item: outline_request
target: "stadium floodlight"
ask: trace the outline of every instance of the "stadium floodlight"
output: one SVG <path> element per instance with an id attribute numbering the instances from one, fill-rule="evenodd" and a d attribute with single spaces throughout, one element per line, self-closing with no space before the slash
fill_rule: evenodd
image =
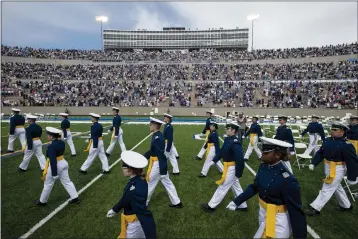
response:
<path id="1" fill-rule="evenodd" d="M 96 16 L 95 20 L 96 18 L 96 22 L 97 21 L 101 23 L 101 41 L 102 45 L 101 48 L 102 46 L 102 51 L 104 50 L 103 37 L 103 29 L 102 31 L 103 23 L 109 22 L 108 21 L 108 17 L 106 16 Z"/>
<path id="2" fill-rule="evenodd" d="M 247 16 L 247 20 L 252 22 L 252 40 L 251 51 L 253 51 L 253 33 L 254 29 L 253 31 L 254 25 L 254 21 L 258 19 L 260 15 L 258 14 L 251 14 Z"/>

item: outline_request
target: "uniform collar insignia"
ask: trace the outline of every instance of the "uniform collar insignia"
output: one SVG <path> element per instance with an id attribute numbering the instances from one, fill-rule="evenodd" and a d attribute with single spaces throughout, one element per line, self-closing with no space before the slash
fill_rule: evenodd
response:
<path id="1" fill-rule="evenodd" d="M 288 178 L 290 176 L 289 173 L 285 172 L 283 174 L 282 172 L 282 176 L 285 178 Z"/>
<path id="2" fill-rule="evenodd" d="M 133 184 L 130 188 L 130 192 L 131 191 L 135 189 L 135 186 Z"/>

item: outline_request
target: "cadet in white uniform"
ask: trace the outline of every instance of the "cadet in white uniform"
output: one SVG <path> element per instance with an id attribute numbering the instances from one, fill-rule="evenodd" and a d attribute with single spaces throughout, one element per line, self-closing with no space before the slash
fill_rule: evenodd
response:
<path id="1" fill-rule="evenodd" d="M 358 159 L 356 155 L 354 146 L 344 137 L 345 133 L 349 128 L 346 126 L 338 122 L 333 122 L 331 130 L 331 137 L 326 139 L 309 166 L 309 170 L 314 170 L 314 167 L 324 160 L 325 166 L 325 172 L 326 178 L 322 181 L 324 181 L 323 185 L 316 199 L 310 205 L 311 209 L 307 211 L 307 215 L 312 216 L 320 215 L 321 210 L 334 194 L 339 204 L 338 211 L 351 211 L 353 208 L 348 198 L 346 193 L 341 184 L 341 183 L 347 171 L 348 184 L 353 185 L 358 184 Z"/>
<path id="2" fill-rule="evenodd" d="M 173 141 L 174 139 L 174 132 L 172 124 L 171 124 L 173 116 L 165 113 L 164 116 L 164 122 L 166 123 L 163 134 L 165 141 L 165 151 L 164 153 L 167 158 L 170 162 L 173 168 L 173 175 L 180 175 L 177 159 L 175 155 L 176 149 Z"/>
<path id="3" fill-rule="evenodd" d="M 76 152 L 72 137 L 72 135 L 70 129 L 70 122 L 68 119 L 68 114 L 66 113 L 60 113 L 59 115 L 62 119 L 61 125 L 62 133 L 62 137 L 64 141 L 68 143 L 69 146 L 71 151 L 71 156 L 76 156 Z"/>
<path id="4" fill-rule="evenodd" d="M 243 191 L 238 179 L 242 177 L 243 171 L 245 167 L 245 163 L 243 157 L 243 151 L 241 146 L 240 141 L 236 135 L 240 127 L 236 122 L 231 122 L 226 125 L 226 131 L 227 137 L 225 138 L 223 146 L 219 153 L 213 160 L 211 164 L 217 163 L 222 157 L 224 161 L 224 171 L 221 179 L 216 182 L 219 186 L 208 204 L 202 202 L 201 206 L 205 211 L 210 212 L 214 212 L 215 208 L 220 204 L 231 187 L 236 199 Z M 246 201 L 237 207 L 237 210 L 247 211 L 247 206 Z"/>
<path id="5" fill-rule="evenodd" d="M 155 189 L 159 181 L 163 184 L 169 196 L 171 203 L 168 207 L 179 208 L 184 207 L 179 198 L 175 187 L 173 183 L 170 179 L 168 174 L 167 165 L 167 160 L 164 154 L 165 148 L 165 141 L 163 135 L 160 131 L 160 127 L 164 122 L 160 120 L 150 117 L 150 129 L 153 133 L 152 137 L 150 150 L 143 155 L 150 160 L 147 173 L 148 191 L 148 195 L 147 204 L 148 204 Z"/>
<path id="6" fill-rule="evenodd" d="M 109 132 L 113 131 L 110 145 L 109 146 L 106 151 L 106 156 L 109 157 L 112 152 L 117 141 L 118 141 L 119 144 L 122 152 L 125 151 L 126 151 L 126 147 L 123 141 L 123 131 L 121 127 L 121 118 L 118 113 L 119 113 L 119 108 L 115 107 L 112 108 L 114 113 L 113 124 L 111 128 L 108 132 Z"/>
<path id="7" fill-rule="evenodd" d="M 302 133 L 301 133 L 300 137 L 304 136 L 308 131 L 309 135 L 309 140 L 310 142 L 308 147 L 305 151 L 304 154 L 311 154 L 312 150 L 314 150 L 315 155 L 319 149 L 318 142 L 318 136 L 320 136 L 323 143 L 325 139 L 325 135 L 324 130 L 322 124 L 321 125 L 318 121 L 319 117 L 320 116 L 312 115 L 312 121 Z"/>
<path id="8" fill-rule="evenodd" d="M 147 159 L 138 153 L 131 151 L 125 151 L 120 154 L 123 162 L 122 167 L 123 173 L 125 177 L 129 177 L 129 180 L 124 190 L 123 196 L 117 204 L 113 208 L 108 211 L 107 216 L 108 218 L 112 217 L 123 209 L 123 213 L 121 215 L 121 232 L 118 238 L 142 238 L 153 239 L 157 238 L 156 231 L 156 227 L 152 213 L 147 209 L 146 202 L 148 194 L 148 185 L 143 174 L 143 168 L 148 165 Z"/>
<path id="9" fill-rule="evenodd" d="M 258 141 L 260 136 L 261 138 L 262 134 L 261 128 L 260 126 L 257 122 L 259 117 L 255 116 L 252 121 L 254 121 L 253 122 L 250 127 L 250 128 L 243 137 L 244 138 L 250 135 L 250 141 L 246 152 L 244 158 L 247 162 L 253 150 L 255 150 L 256 153 L 259 159 L 261 158 L 262 154 L 260 151 L 260 149 L 258 147 Z"/>
<path id="10" fill-rule="evenodd" d="M 64 158 L 65 147 L 65 143 L 61 140 L 60 141 L 62 131 L 58 129 L 51 127 L 46 127 L 48 138 L 51 142 L 47 149 L 46 155 L 48 157 L 45 168 L 43 173 L 44 187 L 39 200 L 35 201 L 35 204 L 42 206 L 46 205 L 49 197 L 51 193 L 53 187 L 58 177 L 70 196 L 70 200 L 69 203 L 79 203 L 78 194 L 75 187 L 73 183 L 69 178 L 68 169 L 69 167 L 67 162 Z"/>
<path id="11" fill-rule="evenodd" d="M 7 152 L 10 153 L 14 152 L 14 142 L 18 137 L 20 141 L 22 146 L 22 149 L 24 149 L 26 141 L 26 136 L 24 126 L 25 122 L 25 118 L 21 115 L 18 113 L 22 110 L 16 108 L 12 108 L 13 114 L 14 114 L 10 119 L 10 129 Z"/>
<path id="12" fill-rule="evenodd" d="M 37 116 L 29 115 L 27 115 L 27 117 L 29 125 L 26 129 L 26 142 L 24 152 L 24 156 L 23 160 L 19 166 L 19 171 L 24 172 L 27 170 L 30 161 L 34 153 L 35 153 L 36 156 L 39 162 L 41 170 L 44 170 L 46 161 L 44 154 L 43 156 L 42 147 L 41 137 L 42 133 L 42 128 L 38 125 L 36 123 Z"/>
<path id="13" fill-rule="evenodd" d="M 102 138 L 103 129 L 102 125 L 98 123 L 98 121 L 101 116 L 97 114 L 93 113 L 88 114 L 91 115 L 93 124 L 91 127 L 91 138 L 89 142 L 89 144 L 85 152 L 89 152 L 89 154 L 86 160 L 81 167 L 80 171 L 79 172 L 83 174 L 87 174 L 87 170 L 91 165 L 98 154 L 102 164 L 102 172 L 103 174 L 107 174 L 109 173 L 109 169 L 108 160 L 105 154 L 104 148 L 104 144 Z"/>

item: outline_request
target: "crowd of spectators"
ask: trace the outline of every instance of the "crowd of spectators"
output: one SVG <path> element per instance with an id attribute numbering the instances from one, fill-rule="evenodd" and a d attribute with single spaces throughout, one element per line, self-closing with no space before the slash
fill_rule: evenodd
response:
<path id="1" fill-rule="evenodd" d="M 226 50 L 204 49 L 196 51 L 133 51 L 135 52 L 121 51 L 80 50 L 72 49 L 68 50 L 58 49 L 37 49 L 29 47 L 13 47 L 2 45 L 1 48 L 1 56 L 27 57 L 49 59 L 67 59 L 90 60 L 108 60 L 121 62 L 126 61 L 234 61 L 245 60 L 268 59 L 282 59 L 293 58 L 316 57 L 343 55 L 358 54 L 358 44 L 356 42 L 349 44 L 331 45 L 319 47 L 294 48 L 276 49 L 258 49 L 251 52 L 244 50 Z"/>

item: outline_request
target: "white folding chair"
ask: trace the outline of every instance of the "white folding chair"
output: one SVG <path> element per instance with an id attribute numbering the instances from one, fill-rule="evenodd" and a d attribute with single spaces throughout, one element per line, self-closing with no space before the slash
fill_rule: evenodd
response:
<path id="1" fill-rule="evenodd" d="M 347 181 L 347 177 L 345 176 L 343 179 L 343 180 L 345 184 L 346 185 L 342 187 L 347 190 L 355 203 L 356 200 L 355 199 L 356 196 L 358 196 L 358 188 L 352 189 L 354 188 L 350 188 L 357 185 L 349 185 Z"/>
<path id="2" fill-rule="evenodd" d="M 302 169 L 305 165 L 310 165 L 306 162 L 311 159 L 312 159 L 312 156 L 307 154 L 297 154 L 297 149 L 307 149 L 307 145 L 304 143 L 295 143 L 295 148 L 296 162 L 293 164 L 296 166 L 300 169 L 302 165 Z M 300 163 L 300 160 L 303 160 L 303 163 Z"/>

